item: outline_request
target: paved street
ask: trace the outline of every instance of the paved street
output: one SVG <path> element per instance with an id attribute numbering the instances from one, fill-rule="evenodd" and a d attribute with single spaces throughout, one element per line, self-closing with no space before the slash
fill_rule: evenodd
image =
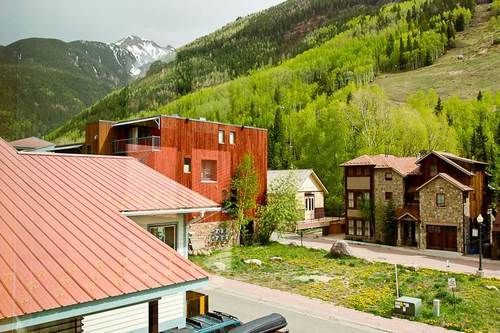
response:
<path id="1" fill-rule="evenodd" d="M 478 267 L 478 257 L 467 256 L 463 256 L 459 253 L 446 251 L 424 250 L 384 246 L 375 244 L 354 242 L 349 242 L 353 256 L 373 261 L 415 266 L 422 268 L 427 268 L 459 273 L 476 274 Z M 312 248 L 329 250 L 333 241 L 337 236 L 328 236 L 316 238 L 312 235 L 308 235 L 303 237 L 303 245 Z M 500 278 L 500 261 L 496 261 L 484 258 L 483 263 L 484 277 L 491 277 Z M 293 242 L 300 244 L 300 237 L 295 234 L 288 234 L 277 240 L 282 243 L 287 244 Z"/>
<path id="2" fill-rule="evenodd" d="M 289 324 L 288 327 L 291 333 L 333 332 L 337 333 L 352 332 L 385 332 L 418 333 L 449 332 L 444 329 L 406 320 L 395 318 L 391 319 L 379 317 L 369 314 L 337 306 L 329 303 L 299 295 L 293 294 L 211 275 L 209 285 L 203 292 L 209 294 L 209 305 L 211 310 L 218 310 L 235 315 L 245 322 L 273 312 L 277 312 L 285 316 Z"/>

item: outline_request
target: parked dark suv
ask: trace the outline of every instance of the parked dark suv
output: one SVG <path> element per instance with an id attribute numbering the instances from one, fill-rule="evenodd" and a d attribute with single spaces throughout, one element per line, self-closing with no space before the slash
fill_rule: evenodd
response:
<path id="1" fill-rule="evenodd" d="M 180 329 L 173 329 L 162 332 L 165 333 L 261 333 L 284 332 L 289 332 L 279 330 L 286 327 L 287 323 L 285 318 L 279 314 L 275 313 L 254 320 L 244 324 L 235 317 L 218 311 L 214 311 L 203 315 L 196 316 L 186 319 L 186 328 Z"/>

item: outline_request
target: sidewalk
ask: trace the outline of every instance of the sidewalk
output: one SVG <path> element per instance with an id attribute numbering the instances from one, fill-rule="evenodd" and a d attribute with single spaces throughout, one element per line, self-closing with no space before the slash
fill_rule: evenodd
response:
<path id="1" fill-rule="evenodd" d="M 413 249 L 387 246 L 375 244 L 347 241 L 350 245 L 353 256 L 372 261 L 382 262 L 433 269 L 458 273 L 476 274 L 478 267 L 478 257 L 463 256 L 455 252 Z M 303 237 L 303 245 L 307 247 L 319 249 L 329 250 L 334 239 L 339 237 L 329 236 L 314 238 L 309 235 Z M 485 277 L 489 277 L 500 278 L 500 261 L 496 261 L 488 259 L 483 259 L 483 268 Z M 300 236 L 294 234 L 284 235 L 284 236 L 276 241 L 285 244 L 293 243 L 300 244 Z"/>
<path id="2" fill-rule="evenodd" d="M 339 322 L 353 327 L 353 332 L 361 331 L 364 328 L 387 332 L 415 333 L 420 332 L 425 333 L 452 332 L 443 328 L 403 319 L 397 318 L 385 318 L 354 310 L 334 305 L 334 304 L 311 298 L 278 290 L 268 288 L 212 275 L 209 280 L 208 290 L 223 290 L 224 293 L 233 295 L 237 299 L 250 299 L 258 304 L 270 305 L 288 311 L 293 311 L 307 316 L 307 324 L 314 328 L 314 318 L 331 320 L 335 322 Z M 336 331 L 335 326 L 331 326 L 331 332 Z"/>

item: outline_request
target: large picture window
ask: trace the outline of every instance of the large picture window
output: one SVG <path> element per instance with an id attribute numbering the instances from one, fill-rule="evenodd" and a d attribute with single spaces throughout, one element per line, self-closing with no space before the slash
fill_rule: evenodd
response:
<path id="1" fill-rule="evenodd" d="M 177 250 L 177 229 L 175 224 L 160 224 L 156 225 L 148 225 L 148 231 L 163 242 L 165 243 L 175 250 Z"/>
<path id="2" fill-rule="evenodd" d="M 214 160 L 202 160 L 201 163 L 201 169 L 202 167 L 201 174 L 201 180 L 207 182 L 212 182 L 217 180 L 216 173 L 217 175 L 217 162 Z"/>

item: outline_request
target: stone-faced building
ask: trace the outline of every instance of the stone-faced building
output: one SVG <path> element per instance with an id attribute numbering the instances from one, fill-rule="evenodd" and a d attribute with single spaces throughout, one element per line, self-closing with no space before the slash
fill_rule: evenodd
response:
<path id="1" fill-rule="evenodd" d="M 474 219 L 481 213 L 484 217 L 490 203 L 487 188 L 486 163 L 460 157 L 447 153 L 434 151 L 418 159 L 413 157 L 397 157 L 389 155 L 361 156 L 341 165 L 345 170 L 345 205 L 347 225 L 346 238 L 373 241 L 382 241 L 384 237 L 384 213 L 389 204 L 394 205 L 397 224 L 395 237 L 397 245 L 414 246 L 425 249 L 434 249 L 456 251 L 465 253 L 476 252 L 478 248 L 478 237 L 471 231 L 478 228 Z M 489 241 L 488 230 L 485 231 L 483 240 Z"/>

